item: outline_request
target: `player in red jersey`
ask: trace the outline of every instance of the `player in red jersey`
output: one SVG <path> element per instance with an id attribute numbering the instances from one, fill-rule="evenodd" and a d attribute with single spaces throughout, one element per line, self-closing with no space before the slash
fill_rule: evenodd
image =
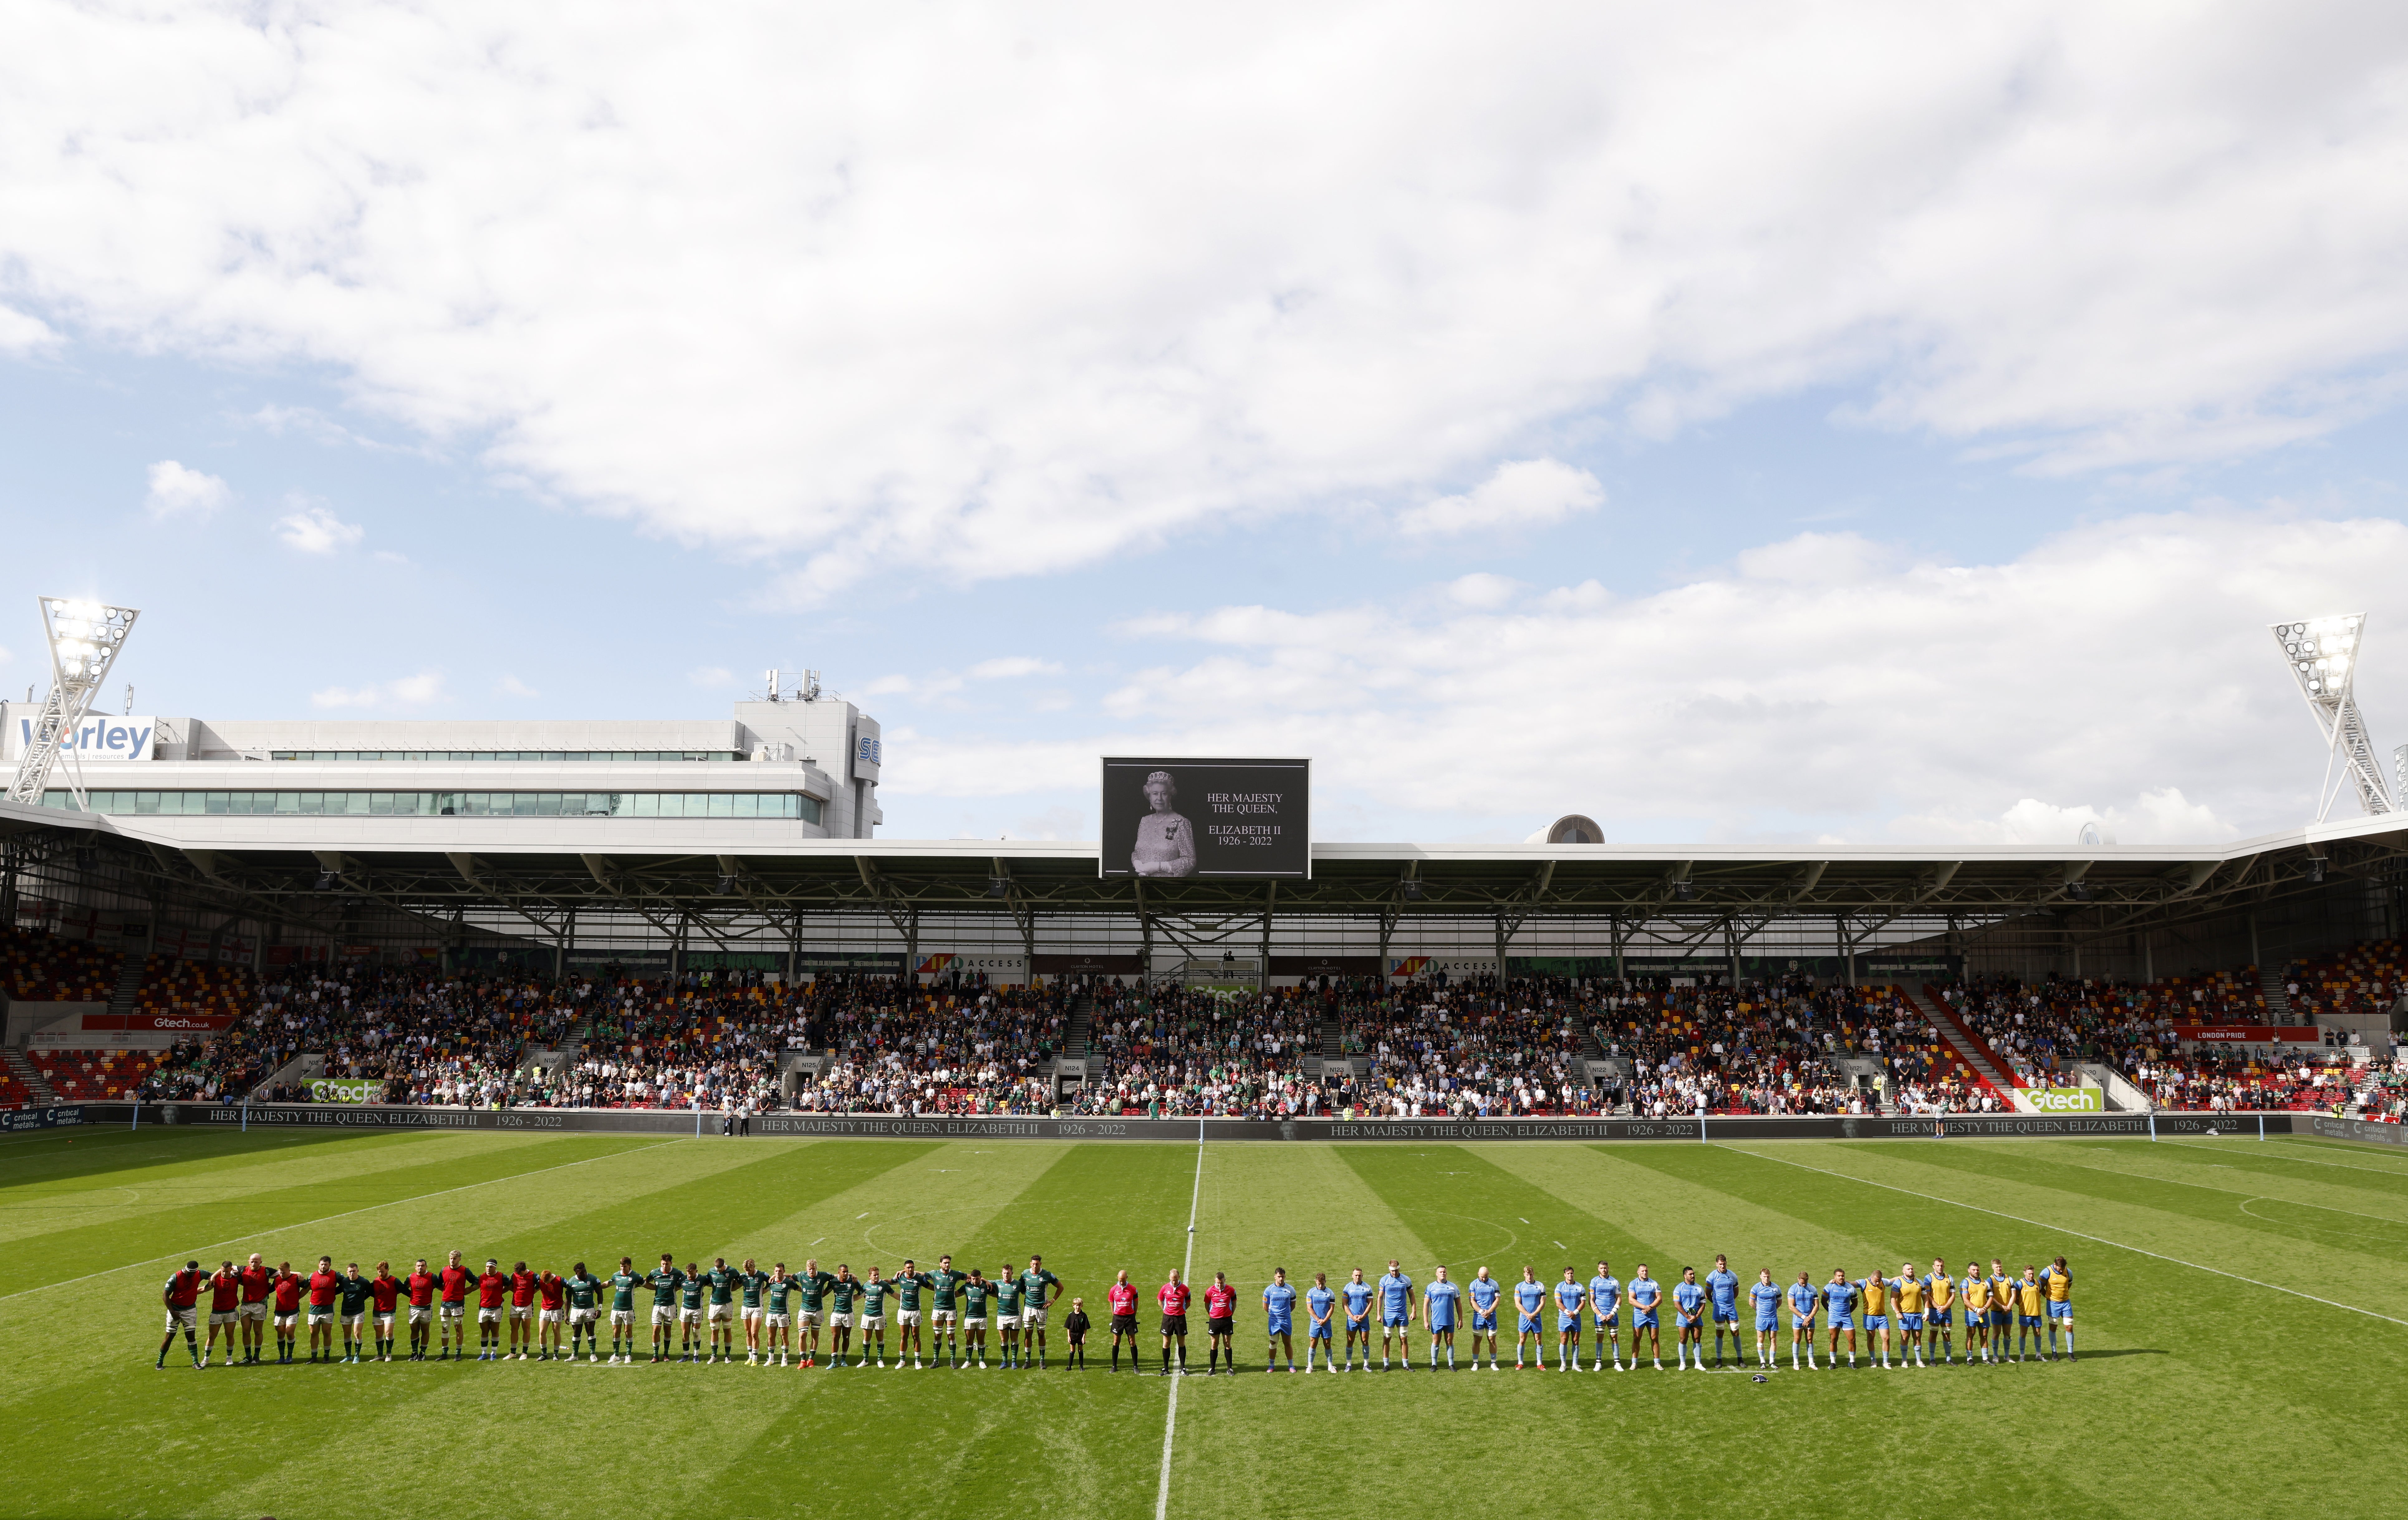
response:
<path id="1" fill-rule="evenodd" d="M 499 1272 L 497 1259 L 489 1257 L 477 1280 L 480 1361 L 502 1359 L 502 1326 L 510 1283 L 509 1276 Z"/>
<path id="2" fill-rule="evenodd" d="M 165 1358 L 179 1327 L 183 1333 L 195 1370 L 203 1366 L 195 1327 L 195 1308 L 199 1296 L 209 1280 L 195 1259 L 188 1261 L 186 1268 L 172 1274 L 163 1286 L 162 1300 L 165 1310 L 165 1329 L 156 1364 L 157 1369 L 164 1369 Z"/>
<path id="3" fill-rule="evenodd" d="M 329 1362 L 335 1358 L 336 1300 L 343 1279 L 334 1270 L 330 1256 L 322 1256 L 308 1280 L 309 1348 L 311 1363 L 317 1362 L 322 1343 Z"/>
<path id="4" fill-rule="evenodd" d="M 299 1274 L 294 1272 L 289 1262 L 280 1262 L 276 1269 L 271 1292 L 280 1364 L 290 1365 L 293 1360 L 294 1345 L 300 1316 L 300 1300 L 304 1281 Z"/>
<path id="5" fill-rule="evenodd" d="M 370 1283 L 378 1349 L 378 1360 L 390 1363 L 394 1339 L 394 1325 L 404 1284 L 391 1273 L 389 1262 L 380 1261 L 377 1265 L 377 1274 Z"/>
<path id="6" fill-rule="evenodd" d="M 564 1312 L 567 1281 L 558 1274 L 548 1270 L 537 1276 L 536 1288 L 541 1303 L 538 1332 L 540 1341 L 539 1359 L 550 1360 L 560 1355 L 561 1326 L 566 1316 Z"/>
<path id="7" fill-rule="evenodd" d="M 208 1320 L 208 1333 L 200 1364 L 205 1368 L 215 1349 L 222 1328 L 226 1341 L 225 1361 L 230 1364 L 235 1360 L 240 1293 L 240 1279 L 233 1262 L 229 1259 L 222 1262 L 221 1269 L 210 1277 L 208 1286 L 211 1300 Z"/>
<path id="8" fill-rule="evenodd" d="M 267 1317 L 266 1302 L 271 1289 L 273 1276 L 258 1253 L 252 1253 L 238 1274 L 241 1286 L 241 1302 L 238 1312 L 245 1364 L 259 1363 Z"/>
<path id="9" fill-rule="evenodd" d="M 1237 1298 L 1234 1288 L 1228 1283 L 1225 1272 L 1217 1272 L 1204 1292 L 1208 1335 L 1208 1376 L 1214 1374 L 1220 1355 L 1226 1351 L 1231 1371 L 1235 1371 L 1234 1344 L 1234 1309 Z"/>
<path id="10" fill-rule="evenodd" d="M 1115 1283 L 1108 1291 L 1111 1336 L 1111 1370 L 1116 1372 L 1123 1341 L 1126 1339 L 1132 1369 L 1137 1369 L 1139 1355 L 1137 1315 L 1138 1291 L 1130 1282 L 1128 1272 L 1124 1269 L 1117 1273 Z"/>
<path id="11" fill-rule="evenodd" d="M 440 1291 L 437 1317 L 439 1360 L 449 1358 L 455 1345 L 460 1358 L 466 1359 L 466 1297 L 476 1277 L 464 1264 L 461 1252 L 454 1250 L 449 1254 L 447 1264 L 437 1274 Z"/>
<path id="12" fill-rule="evenodd" d="M 1161 1313 L 1163 1375 L 1169 1375 L 1173 1340 L 1177 1341 L 1179 1370 L 1183 1374 L 1186 1370 L 1186 1312 L 1191 1298 L 1191 1289 L 1181 1279 L 1180 1270 L 1173 1269 L 1164 1285 L 1156 1291 Z"/>
<path id="13" fill-rule="evenodd" d="M 408 1301 L 411 1348 L 409 1361 L 424 1361 L 427 1348 L 428 1331 L 435 1296 L 439 1284 L 437 1278 L 428 1271 L 428 1261 L 419 1257 L 411 1274 L 403 1281 Z"/>
<path id="14" fill-rule="evenodd" d="M 509 1349 L 503 1359 L 526 1359 L 528 1346 L 534 1340 L 534 1305 L 538 1283 L 538 1274 L 530 1272 L 524 1260 L 518 1261 L 510 1273 L 509 1328 Z"/>

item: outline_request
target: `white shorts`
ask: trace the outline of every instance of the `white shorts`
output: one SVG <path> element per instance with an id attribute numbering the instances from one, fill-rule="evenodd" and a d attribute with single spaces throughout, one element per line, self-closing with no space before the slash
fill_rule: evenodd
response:
<path id="1" fill-rule="evenodd" d="M 237 1312 L 240 1318 L 246 1320 L 264 1321 L 266 1316 L 266 1305 L 265 1300 L 243 1303 Z"/>
<path id="2" fill-rule="evenodd" d="M 660 1326 L 673 1325 L 676 1321 L 677 1311 L 674 1305 L 665 1304 L 656 1304 L 652 1310 L 652 1323 Z"/>
<path id="3" fill-rule="evenodd" d="M 849 1312 L 833 1312 L 827 1316 L 830 1328 L 851 1328 L 853 1323 L 853 1315 Z M 806 1326 L 815 1325 L 815 1317 L 807 1313 L 802 1317 Z"/>
<path id="4" fill-rule="evenodd" d="M 509 1317 L 514 1320 L 526 1320 L 532 1317 L 536 1312 L 533 1305 L 513 1305 L 509 1309 Z"/>
<path id="5" fill-rule="evenodd" d="M 446 1301 L 439 1305 L 440 1318 L 447 1320 L 462 1320 L 465 1316 L 466 1303 Z"/>
<path id="6" fill-rule="evenodd" d="M 395 1316 L 392 1313 L 379 1312 L 374 1316 L 380 1331 L 384 1333 L 388 1336 L 393 1327 Z"/>
<path id="7" fill-rule="evenodd" d="M 411 1325 L 415 1326 L 428 1323 L 432 1311 L 428 1306 L 411 1305 L 408 1310 L 408 1318 Z"/>
<path id="8" fill-rule="evenodd" d="M 196 1307 L 171 1308 L 166 1309 L 165 1329 L 171 1333 L 179 1327 L 187 1331 L 193 1330 L 196 1323 Z"/>
<path id="9" fill-rule="evenodd" d="M 1020 1317 L 1020 1324 L 1026 1328 L 1044 1328 L 1047 1325 L 1050 1308 L 1025 1309 Z"/>
<path id="10" fill-rule="evenodd" d="M 798 1312 L 795 1317 L 795 1322 L 802 1327 L 812 1328 L 820 1327 L 822 1315 L 817 1312 Z"/>
<path id="11" fill-rule="evenodd" d="M 478 1320 L 480 1325 L 499 1323 L 504 1314 L 501 1307 L 486 1308 L 480 1306 L 478 1314 Z"/>
<path id="12" fill-rule="evenodd" d="M 866 1331 L 872 1329 L 883 1329 L 886 1317 L 882 1314 L 865 1314 L 860 1317 L 860 1328 Z"/>
<path id="13" fill-rule="evenodd" d="M 700 1306 L 681 1309 L 680 1317 L 682 1323 L 690 1325 L 702 1323 L 703 1312 Z"/>
<path id="14" fill-rule="evenodd" d="M 712 1322 L 727 1321 L 733 1317 L 733 1308 L 731 1304 L 714 1302 L 709 1306 L 709 1317 Z"/>
<path id="15" fill-rule="evenodd" d="M 632 1326 L 636 1317 L 635 1312 L 630 1310 L 619 1310 L 615 1308 L 609 1312 L 612 1326 Z M 667 1323 L 665 1319 L 659 1323 Z"/>
<path id="16" fill-rule="evenodd" d="M 208 1322 L 211 1326 L 233 1324 L 237 1320 L 238 1311 L 230 1311 L 221 1312 L 212 1310 L 209 1313 Z"/>
<path id="17" fill-rule="evenodd" d="M 274 1316 L 276 1325 L 279 1328 L 289 1329 L 296 1327 L 300 1317 L 298 1312 L 279 1312 Z"/>
<path id="18" fill-rule="evenodd" d="M 932 1324 L 941 1326 L 953 1325 L 957 1322 L 957 1312 L 950 1310 L 937 1310 L 932 1312 Z"/>
<path id="19" fill-rule="evenodd" d="M 360 1314 L 343 1316 L 343 1322 L 346 1326 L 356 1329 L 365 1327 L 367 1315 Z"/>
<path id="20" fill-rule="evenodd" d="M 788 1327 L 790 1316 L 786 1313 L 769 1312 L 765 1316 L 768 1327 L 781 1329 Z"/>
<path id="21" fill-rule="evenodd" d="M 743 1306 L 740 1316 L 748 1323 L 757 1321 L 762 1318 L 764 1312 L 759 1306 Z"/>
<path id="22" fill-rule="evenodd" d="M 918 1326 L 922 1319 L 922 1312 L 913 1310 L 898 1311 L 896 1317 L 897 1325 L 903 1326 Z"/>
<path id="23" fill-rule="evenodd" d="M 542 1325 L 555 1325 L 562 1322 L 564 1311 L 547 1308 L 538 1311 L 538 1323 Z"/>

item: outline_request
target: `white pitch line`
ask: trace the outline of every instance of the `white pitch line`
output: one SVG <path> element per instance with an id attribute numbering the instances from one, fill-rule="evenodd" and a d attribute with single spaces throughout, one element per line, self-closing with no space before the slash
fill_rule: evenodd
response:
<path id="1" fill-rule="evenodd" d="M 1183 1377 L 1173 1376 L 1168 1403 L 1154 1520 L 1167 1520 L 1178 1395 Z M 1181 1277 L 1182 1284 L 1191 1279 L 1197 1220 L 1200 1204 L 1201 1173 L 1204 1157 L 1204 1132 L 1200 1118 L 1194 1184 L 1191 1195 L 1191 1212 L 1186 1234 L 1187 1244 Z"/>
<path id="2" fill-rule="evenodd" d="M 1779 1156 L 1746 1151 L 1727 1142 L 1711 1142 L 1737 1153 L 1855 1183 L 2031 1226 L 2259 1287 L 2408 1327 L 2408 1321 L 2272 1283 L 2184 1260 L 2070 1228 L 1906 1188 L 1813 1167 Z"/>
<path id="3" fill-rule="evenodd" d="M 292 1225 L 253 1231 L 238 1237 L 192 1247 L 79 1277 L 0 1296 L 0 1302 L 84 1282 L 170 1259 L 177 1255 L 197 1255 L 201 1252 L 309 1227 L 355 1215 L 442 1196 L 631 1154 L 681 1142 L 681 1138 L 635 1149 L 536 1169 L 368 1206 Z"/>

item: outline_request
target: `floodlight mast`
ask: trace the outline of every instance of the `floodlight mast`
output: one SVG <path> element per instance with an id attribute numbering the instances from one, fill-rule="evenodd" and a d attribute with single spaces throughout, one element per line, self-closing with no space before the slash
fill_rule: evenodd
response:
<path id="1" fill-rule="evenodd" d="M 139 610 L 67 598 L 38 596 L 53 673 L 53 684 L 32 730 L 7 797 L 11 803 L 41 804 L 52 771 L 63 751 L 69 756 L 68 779 L 79 810 L 88 806 L 72 739 L 104 684 Z"/>
<path id="2" fill-rule="evenodd" d="M 2271 624 L 2300 692 L 2328 743 L 2327 770 L 2319 788 L 2315 823 L 2325 823 L 2344 781 L 2355 786 L 2362 810 L 2371 816 L 2397 811 L 2383 771 L 2354 699 L 2354 679 L 2366 620 L 2363 612 Z"/>

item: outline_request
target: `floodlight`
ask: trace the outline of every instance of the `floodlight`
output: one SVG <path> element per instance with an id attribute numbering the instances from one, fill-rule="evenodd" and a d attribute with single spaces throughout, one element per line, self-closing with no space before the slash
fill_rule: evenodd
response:
<path id="1" fill-rule="evenodd" d="M 722 875 L 718 879 L 713 891 L 714 895 L 723 896 L 730 895 L 737 889 L 738 878 L 733 875 Z"/>
<path id="2" fill-rule="evenodd" d="M 1684 878 L 1671 882 L 1672 896 L 1681 901 L 1685 902 L 1695 899 L 1697 889 L 1693 881 Z"/>
<path id="3" fill-rule="evenodd" d="M 1400 895 L 1403 899 L 1409 901 L 1419 901 L 1425 898 L 1425 889 L 1423 883 L 1416 878 L 1407 878 L 1400 882 Z"/>
<path id="4" fill-rule="evenodd" d="M 1008 877 L 997 875 L 990 878 L 986 890 L 986 896 L 991 898 L 1007 898 L 1010 889 L 1010 882 Z"/>
<path id="5" fill-rule="evenodd" d="M 2395 803 L 2353 697 L 2354 678 L 2364 630 L 2365 614 L 2354 613 L 2281 623 L 2270 625 L 2302 695 L 2328 743 L 2326 779 L 2319 786 L 2316 822 L 2325 822 L 2344 778 L 2355 787 L 2363 810 L 2372 816 L 2395 812 Z M 2334 776 L 2337 761 L 2343 777 Z"/>
<path id="6" fill-rule="evenodd" d="M 40 804 L 52 770 L 63 752 L 70 757 L 70 784 L 79 808 L 85 803 L 73 738 L 96 696 L 138 615 L 138 609 L 46 596 L 38 598 L 53 674 L 52 686 L 7 795 L 10 802 Z"/>
<path id="7" fill-rule="evenodd" d="M 2321 884 L 2325 879 L 2326 868 L 2326 861 L 2321 855 L 2310 858 L 2309 868 L 2309 880 L 2312 884 Z"/>
<path id="8" fill-rule="evenodd" d="M 337 872 L 331 870 L 322 870 L 317 877 L 314 891 L 324 892 L 336 890 L 339 883 L 339 877 Z"/>

